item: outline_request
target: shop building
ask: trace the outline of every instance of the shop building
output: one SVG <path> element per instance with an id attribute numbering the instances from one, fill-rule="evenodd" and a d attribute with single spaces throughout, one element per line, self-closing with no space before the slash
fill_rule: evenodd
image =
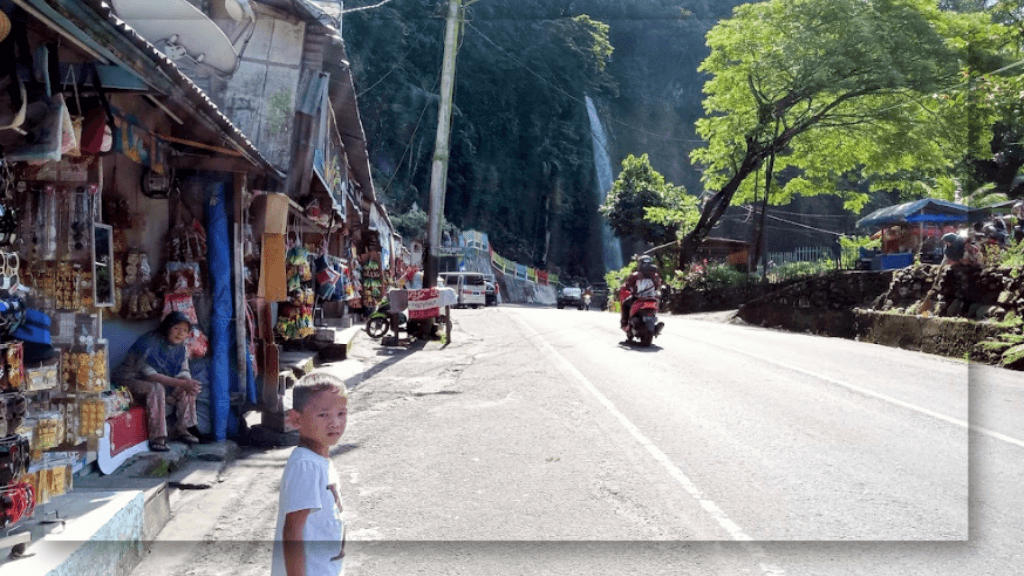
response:
<path id="1" fill-rule="evenodd" d="M 403 266 L 387 211 L 377 202 L 338 19 L 311 1 L 226 2 L 57 0 L 0 0 L 0 261 L 0 359 L 2 363 L 0 414 L 0 490 L 20 504 L 0 510 L 2 526 L 13 526 L 29 512 L 28 485 L 36 504 L 71 488 L 73 472 L 95 460 L 102 444 L 115 452 L 122 440 L 109 437 L 109 417 L 126 417 L 132 397 L 111 387 L 110 377 L 136 339 L 153 328 L 168 310 L 182 311 L 196 322 L 189 345 L 192 376 L 204 383 L 199 402 L 199 430 L 221 441 L 236 431 L 245 412 L 262 411 L 268 424 L 284 427 L 279 358 L 282 345 L 302 347 L 321 325 L 342 326 L 381 297 Z M 131 20 L 139 7 L 191 10 L 185 27 L 160 30 Z"/>

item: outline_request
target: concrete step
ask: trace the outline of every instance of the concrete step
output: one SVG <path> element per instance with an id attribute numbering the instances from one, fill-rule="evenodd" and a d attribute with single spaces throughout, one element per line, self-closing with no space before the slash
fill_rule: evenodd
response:
<path id="1" fill-rule="evenodd" d="M 143 556 L 145 493 L 139 490 L 113 491 L 100 491 L 77 489 L 48 502 L 43 513 L 38 510 L 35 517 L 23 527 L 33 531 L 33 540 L 26 548 L 26 557 L 6 561 L 0 567 L 0 576 L 43 576 L 62 574 L 81 576 L 127 576 Z"/>
<path id="2" fill-rule="evenodd" d="M 37 508 L 32 518 L 17 525 L 12 532 L 27 531 L 32 536 L 23 558 L 1 561 L 0 576 L 127 576 L 140 561 L 148 544 L 155 539 L 172 517 L 174 507 L 183 490 L 203 489 L 215 484 L 224 468 L 237 454 L 237 443 L 227 441 L 218 443 L 189 446 L 175 442 L 168 443 L 171 451 L 163 453 L 145 452 L 134 457 L 108 476 L 97 471 L 75 478 L 73 490 Z M 0 557 L 6 556 L 9 550 L 0 550 Z"/>

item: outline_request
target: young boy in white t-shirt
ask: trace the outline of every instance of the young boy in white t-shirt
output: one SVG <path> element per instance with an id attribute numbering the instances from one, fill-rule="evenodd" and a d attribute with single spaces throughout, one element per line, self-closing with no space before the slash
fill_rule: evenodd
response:
<path id="1" fill-rule="evenodd" d="M 292 452 L 284 470 L 280 490 L 280 500 L 271 576 L 336 576 L 343 573 L 344 524 L 341 516 L 342 506 L 337 473 L 329 457 L 329 449 L 339 441 L 345 430 L 347 419 L 347 392 L 343 380 L 325 373 L 313 373 L 300 379 L 293 388 L 293 408 L 288 414 L 288 421 L 299 430 L 299 444 Z"/>

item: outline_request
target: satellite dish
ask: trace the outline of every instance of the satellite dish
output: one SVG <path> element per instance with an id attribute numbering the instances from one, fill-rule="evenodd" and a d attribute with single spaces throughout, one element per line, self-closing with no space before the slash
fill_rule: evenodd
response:
<path id="1" fill-rule="evenodd" d="M 135 31 L 152 44 L 162 42 L 186 49 L 186 53 L 198 62 L 203 62 L 218 71 L 229 74 L 235 70 L 238 62 L 238 56 L 231 42 L 220 27 L 186 0 L 108 0 L 112 5 L 118 17 L 126 21 Z M 239 2 L 245 0 L 225 0 Z M 243 4 L 238 4 L 244 12 Z"/>
<path id="2" fill-rule="evenodd" d="M 252 18 L 252 9 L 247 0 L 224 0 L 224 5 L 228 14 L 234 21 L 239 22 L 244 18 Z"/>

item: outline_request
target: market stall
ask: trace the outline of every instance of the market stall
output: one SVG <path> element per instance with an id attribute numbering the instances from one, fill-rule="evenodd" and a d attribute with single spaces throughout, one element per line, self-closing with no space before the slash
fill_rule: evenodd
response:
<path id="1" fill-rule="evenodd" d="M 84 44 L 63 42 L 69 31 L 4 5 L 2 13 L 10 25 L 0 36 L 0 170 L 0 527 L 14 535 L 27 519 L 60 514 L 46 507 L 73 486 L 73 474 L 95 463 L 101 450 L 124 453 L 123 436 L 115 436 L 117 423 L 139 399 L 111 386 L 111 374 L 135 340 L 173 309 L 185 313 L 195 326 L 188 344 L 194 378 L 203 382 L 208 395 L 202 408 L 207 432 L 221 439 L 232 418 L 223 405 L 245 403 L 246 358 L 236 361 L 231 352 L 236 332 L 232 290 L 236 216 L 232 193 L 251 163 L 236 159 L 253 148 L 228 149 L 202 142 L 226 143 L 222 118 L 206 108 L 199 116 L 186 116 L 191 106 L 203 106 L 192 92 L 166 99 L 156 86 L 179 91 L 188 85 L 167 78 L 177 73 L 139 57 L 130 70 L 116 65 L 116 53 L 149 49 L 141 38 L 107 34 L 107 57 L 101 58 Z M 205 172 L 195 169 L 205 165 L 232 168 L 232 172 Z M 226 284 L 210 274 L 211 267 L 229 274 Z M 211 350 L 222 350 L 226 358 L 211 364 Z M 214 315 L 213 297 L 225 302 Z M 131 443 L 145 447 L 145 433 Z M 218 377 L 210 366 L 229 372 Z M 104 21 L 90 20 L 91 25 L 108 26 Z"/>
<path id="2" fill-rule="evenodd" d="M 931 263 L 942 262 L 943 246 L 941 240 L 943 234 L 956 231 L 958 224 L 967 222 L 968 206 L 935 199 L 922 199 L 876 210 L 858 221 L 856 227 L 873 230 L 880 240 L 881 248 L 873 251 L 861 250 L 860 267 L 875 270 L 901 268 L 911 265 L 918 254 L 922 262 Z"/>
<path id="3" fill-rule="evenodd" d="M 284 350 L 305 350 L 316 352 L 321 344 L 314 339 L 320 328 L 344 325 L 363 310 L 365 271 L 370 257 L 360 258 L 349 222 L 335 211 L 320 211 L 319 204 L 330 200 L 307 196 L 303 205 L 283 194 L 254 191 L 247 203 L 248 237 L 245 256 L 247 283 L 246 295 L 252 323 L 250 346 L 258 360 L 256 408 L 262 413 L 261 424 L 279 432 L 286 430 L 284 401 L 288 379 L 281 376 L 281 357 Z"/>

